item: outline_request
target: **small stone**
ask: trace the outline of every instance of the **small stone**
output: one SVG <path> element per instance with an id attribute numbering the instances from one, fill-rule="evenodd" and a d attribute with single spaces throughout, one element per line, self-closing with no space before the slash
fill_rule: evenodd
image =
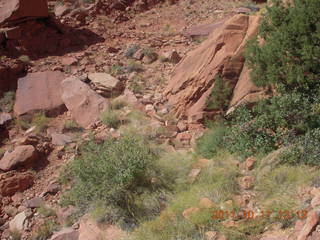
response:
<path id="1" fill-rule="evenodd" d="M 189 220 L 192 215 L 198 213 L 200 210 L 200 208 L 196 207 L 190 207 L 192 208 L 185 209 L 182 214 L 184 218 Z"/>
<path id="2" fill-rule="evenodd" d="M 254 179 L 252 176 L 246 176 L 240 179 L 240 187 L 244 190 L 248 190 L 252 188 L 253 187 L 253 183 Z"/>
<path id="3" fill-rule="evenodd" d="M 187 124 L 183 121 L 179 121 L 177 125 L 178 128 L 180 132 L 183 132 L 187 130 Z"/>
<path id="4" fill-rule="evenodd" d="M 68 136 L 69 135 L 61 134 L 53 133 L 51 134 L 52 140 L 52 144 L 59 146 L 64 146 L 72 142 L 73 142 L 72 137 Z"/>
<path id="5" fill-rule="evenodd" d="M 201 198 L 199 202 L 199 207 L 201 208 L 205 208 L 209 209 L 214 207 L 214 203 L 208 198 Z"/>
<path id="6" fill-rule="evenodd" d="M 33 146 L 29 145 L 23 145 L 21 146 L 17 146 L 14 150 L 13 152 L 7 153 L 3 157 L 0 162 L 0 169 L 4 171 L 8 171 L 13 169 L 21 165 L 34 160 L 35 156 L 35 149 Z"/>
<path id="7" fill-rule="evenodd" d="M 151 104 L 149 104 L 145 106 L 145 110 L 148 112 L 149 111 L 154 111 L 154 106 Z"/>
<path id="8" fill-rule="evenodd" d="M 318 195 L 314 197 L 311 202 L 311 205 L 313 208 L 317 208 L 315 207 L 320 206 L 320 195 Z"/>
<path id="9" fill-rule="evenodd" d="M 205 236 L 206 240 L 216 240 L 217 236 L 217 232 L 213 231 L 209 231 L 205 233 Z"/>
<path id="10" fill-rule="evenodd" d="M 254 167 L 256 160 L 256 158 L 254 157 L 249 157 L 245 162 L 246 170 L 252 170 Z"/>
<path id="11" fill-rule="evenodd" d="M 12 120 L 12 116 L 8 113 L 0 113 L 0 125 L 4 125 L 5 124 L 11 120 Z"/>
<path id="12" fill-rule="evenodd" d="M 35 197 L 26 201 L 26 207 L 31 208 L 37 208 L 41 206 L 41 204 L 42 206 L 44 202 L 42 198 L 40 197 Z"/>
<path id="13" fill-rule="evenodd" d="M 76 65 L 77 61 L 77 59 L 73 57 L 64 57 L 63 59 L 62 57 L 61 63 L 62 65 L 67 66 Z"/>

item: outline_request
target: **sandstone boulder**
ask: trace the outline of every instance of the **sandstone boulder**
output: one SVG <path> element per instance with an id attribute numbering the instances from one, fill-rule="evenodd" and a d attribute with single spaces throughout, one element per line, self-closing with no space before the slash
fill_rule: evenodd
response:
<path id="1" fill-rule="evenodd" d="M 95 123 L 100 120 L 101 113 L 107 109 L 108 105 L 107 101 L 96 93 L 86 84 L 77 78 L 71 77 L 62 81 L 61 85 L 62 87 L 62 99 L 68 109 L 71 113 L 76 122 L 83 128 L 88 128 Z"/>
<path id="2" fill-rule="evenodd" d="M 1 174 L 0 177 L 0 191 L 2 196 L 11 196 L 15 194 L 16 192 L 20 192 L 25 190 L 31 186 L 33 184 L 34 178 L 32 174 L 28 172 L 22 173 L 17 173 L 11 172 L 9 173 Z"/>
<path id="3" fill-rule="evenodd" d="M 205 108 L 207 99 L 210 95 L 214 86 L 214 79 L 220 75 L 223 81 L 227 81 L 232 88 L 236 86 L 244 65 L 245 60 L 243 55 L 246 41 L 256 34 L 260 19 L 260 16 L 251 16 L 239 14 L 234 16 L 212 32 L 208 39 L 201 44 L 198 48 L 190 52 L 176 67 L 165 91 L 167 98 L 173 109 L 179 117 L 187 117 L 190 123 L 201 121 L 206 114 Z M 233 95 L 237 96 L 237 99 L 243 99 L 242 93 L 235 92 Z M 249 90 L 243 92 L 251 92 L 251 85 L 248 85 Z"/>
<path id="4" fill-rule="evenodd" d="M 58 232 L 57 232 L 51 236 L 50 240 L 67 240 L 65 239 L 72 240 L 78 240 L 79 238 L 79 233 L 78 231 L 73 229 L 74 228 L 65 228 Z"/>
<path id="5" fill-rule="evenodd" d="M 23 211 L 15 216 L 9 223 L 9 228 L 11 232 L 17 231 L 21 232 L 22 231 L 26 228 L 28 223 L 27 219 L 27 215 L 25 211 Z"/>
<path id="6" fill-rule="evenodd" d="M 18 80 L 18 86 L 16 94 L 16 99 L 14 109 L 15 114 L 19 116 L 25 114 L 32 113 L 36 111 L 44 111 L 50 114 L 54 114 L 59 113 L 64 110 L 64 106 L 63 102 L 61 98 L 61 89 L 60 84 L 64 77 L 64 73 L 56 71 L 52 72 L 48 71 L 49 72 L 44 72 L 30 73 L 26 76 Z"/>
<path id="7" fill-rule="evenodd" d="M 49 16 L 47 0 L 0 0 L 0 25 L 10 22 L 19 20 L 23 20 L 27 18 L 40 18 L 47 17 Z"/>
<path id="8" fill-rule="evenodd" d="M 81 219 L 80 223 L 79 234 L 79 240 L 94 240 L 102 238 L 107 235 L 108 240 L 112 240 L 127 239 L 126 233 L 124 232 L 118 227 L 114 225 L 105 226 L 103 227 L 98 225 L 95 220 L 94 220 L 87 215 L 86 215 Z"/>
<path id="9" fill-rule="evenodd" d="M 121 89 L 121 85 L 120 81 L 109 74 L 105 73 L 93 73 L 88 75 L 88 79 L 92 82 L 94 89 L 100 94 L 107 96 L 111 96 L 119 93 Z"/>
<path id="10" fill-rule="evenodd" d="M 23 145 L 21 146 L 17 146 L 12 152 L 8 153 L 6 153 L 0 161 L 0 169 L 4 171 L 8 171 L 13 169 L 19 166 L 20 165 L 24 165 L 29 163 L 35 159 L 35 155 L 36 153 L 35 148 L 31 145 Z"/>

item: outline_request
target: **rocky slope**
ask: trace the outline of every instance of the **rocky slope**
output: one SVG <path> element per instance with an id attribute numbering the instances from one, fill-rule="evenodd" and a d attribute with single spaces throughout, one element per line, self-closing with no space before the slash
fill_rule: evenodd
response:
<path id="1" fill-rule="evenodd" d="M 65 187 L 59 181 L 60 172 L 65 170 L 64 166 L 78 155 L 80 146 L 88 141 L 102 142 L 110 136 L 118 138 L 124 134 L 121 130 L 101 123 L 101 114 L 112 107 L 115 101 L 126 101 L 129 106 L 121 110 L 121 117 L 125 118 L 137 110 L 148 120 L 133 127 L 141 129 L 141 134 L 149 134 L 156 141 L 175 151 L 182 149 L 189 149 L 204 132 L 203 119 L 207 116 L 213 116 L 215 112 L 206 110 L 206 101 L 215 85 L 217 75 L 232 86 L 232 94 L 228 100 L 229 111 L 239 104 L 251 103 L 265 97 L 263 89 L 256 88 L 250 80 L 243 53 L 246 41 L 256 33 L 260 17 L 250 14 L 259 10 L 240 1 L 194 1 L 190 0 L 170 1 L 87 1 L 77 4 L 68 1 L 16 0 L 1 0 L 0 8 L 0 92 L 4 94 L 0 102 L 1 111 L 0 118 L 1 143 L 0 178 L 1 205 L 0 220 L 1 239 L 32 239 L 37 233 L 38 239 L 65 239 L 94 240 L 103 235 L 110 239 L 126 239 L 128 234 L 115 225 L 100 226 L 87 215 L 76 221 L 73 225 L 56 232 L 51 236 L 52 231 L 44 228 L 46 222 L 58 222 L 60 226 L 68 225 L 68 218 L 76 211 L 72 206 L 61 208 L 60 204 Z M 319 221 L 316 209 L 319 197 L 317 188 L 309 190 L 312 209 L 308 217 L 297 223 L 293 238 L 286 233 L 267 231 L 257 239 L 318 239 L 318 233 L 315 229 Z M 244 192 L 253 179 L 244 175 L 241 181 Z M 189 173 L 194 182 L 202 170 L 195 168 Z M 205 234 L 208 240 L 216 239 L 217 234 L 210 232 Z M 251 163 L 247 159 L 245 170 L 250 177 Z"/>

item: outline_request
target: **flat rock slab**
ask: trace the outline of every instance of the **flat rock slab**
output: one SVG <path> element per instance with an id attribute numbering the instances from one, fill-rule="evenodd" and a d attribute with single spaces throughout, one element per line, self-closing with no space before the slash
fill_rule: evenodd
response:
<path id="1" fill-rule="evenodd" d="M 23 231 L 26 225 L 27 217 L 26 213 L 23 211 L 15 216 L 9 223 L 9 227 L 10 231 L 14 232 L 15 231 L 19 231 L 19 232 Z"/>
<path id="2" fill-rule="evenodd" d="M 69 143 L 73 142 L 73 141 L 72 137 L 67 135 L 63 134 L 52 133 L 51 136 L 52 140 L 52 144 L 59 146 L 63 146 L 68 144 Z"/>
<path id="3" fill-rule="evenodd" d="M 24 114 L 31 113 L 38 111 L 44 111 L 50 113 L 61 112 L 64 108 L 64 104 L 61 98 L 61 90 L 60 83 L 65 77 L 63 73 L 58 71 L 49 71 L 45 72 L 30 73 L 26 76 L 18 80 L 18 86 L 16 94 L 16 99 L 14 107 L 14 113 L 19 116 Z"/>
<path id="4" fill-rule="evenodd" d="M 121 85 L 120 81 L 109 74 L 105 73 L 92 73 L 88 75 L 88 79 L 92 82 L 97 91 L 98 92 L 102 94 L 104 93 L 107 94 L 115 93 L 119 93 L 120 89 L 121 89 Z"/>
<path id="5" fill-rule="evenodd" d="M 22 164 L 29 162 L 35 158 L 35 148 L 31 145 L 24 145 L 20 146 L 17 146 L 12 152 L 8 153 L 6 153 L 0 161 L 0 169 L 4 171 L 8 171 L 13 169 L 17 167 Z"/>
<path id="6" fill-rule="evenodd" d="M 49 15 L 47 0 L 0 0 L 0 25 L 10 21 L 15 21 L 20 20 L 26 18 L 33 18 L 48 17 Z"/>
<path id="7" fill-rule="evenodd" d="M 82 82 L 82 81 L 75 77 L 71 77 L 66 79 L 61 82 L 62 90 L 62 99 L 65 104 L 67 108 L 71 113 L 74 119 L 81 127 L 85 128 L 89 128 L 95 123 L 100 120 L 101 113 L 108 108 L 108 103 L 106 99 L 99 95 L 94 91 L 86 84 Z"/>
<path id="8" fill-rule="evenodd" d="M 73 229 L 74 228 L 65 228 L 51 236 L 50 240 L 78 240 L 79 238 L 79 233 L 78 231 Z"/>

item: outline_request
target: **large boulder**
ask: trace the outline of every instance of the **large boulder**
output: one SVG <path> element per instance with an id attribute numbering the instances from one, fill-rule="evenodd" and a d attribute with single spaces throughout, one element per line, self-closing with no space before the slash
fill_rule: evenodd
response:
<path id="1" fill-rule="evenodd" d="M 34 182 L 34 178 L 32 174 L 33 173 L 25 172 L 21 173 L 15 172 L 9 172 L 0 175 L 0 194 L 3 196 L 11 196 L 15 194 L 16 192 L 20 192 L 25 190 L 32 186 Z"/>
<path id="2" fill-rule="evenodd" d="M 190 52 L 176 67 L 165 91 L 165 93 L 169 102 L 178 116 L 188 118 L 190 123 L 202 120 L 205 116 L 206 102 L 211 93 L 214 86 L 214 80 L 219 76 L 225 81 L 229 82 L 229 86 L 233 88 L 237 85 L 238 80 L 243 70 L 245 59 L 243 55 L 245 45 L 250 38 L 256 34 L 259 25 L 260 17 L 240 14 L 234 16 L 212 32 L 208 39 L 201 44 L 198 48 Z M 247 85 L 248 89 L 244 90 L 239 86 L 233 94 L 238 99 L 242 99 L 244 94 L 251 92 L 252 85 Z M 239 87 L 243 93 L 238 91 Z M 237 104 L 235 99 L 233 104 Z"/>
<path id="3" fill-rule="evenodd" d="M 6 153 L 0 161 L 0 169 L 4 171 L 7 171 L 12 170 L 17 167 L 21 165 L 24 165 L 29 163 L 35 159 L 35 152 L 36 152 L 34 147 L 30 145 L 23 145 L 21 146 L 17 146 L 12 152 L 8 153 Z"/>
<path id="4" fill-rule="evenodd" d="M 19 116 L 22 115 L 32 113 L 36 111 L 44 111 L 50 114 L 54 114 L 61 113 L 65 109 L 64 104 L 61 98 L 61 89 L 60 85 L 61 81 L 65 78 L 63 73 L 58 71 L 48 71 L 46 72 L 42 72 L 30 73 L 23 77 L 18 80 L 18 87 L 16 93 L 16 99 L 14 107 L 14 113 Z"/>
<path id="5" fill-rule="evenodd" d="M 71 113 L 76 122 L 83 128 L 89 128 L 95 123 L 100 120 L 101 113 L 108 108 L 108 103 L 105 98 L 102 97 L 93 91 L 88 85 L 84 83 L 76 77 L 70 77 L 61 82 L 62 90 L 62 99 L 68 109 Z"/>
<path id="6" fill-rule="evenodd" d="M 10 22 L 14 21 L 21 20 L 28 18 L 39 18 L 48 17 L 49 15 L 47 0 L 0 0 L 0 25 Z"/>

